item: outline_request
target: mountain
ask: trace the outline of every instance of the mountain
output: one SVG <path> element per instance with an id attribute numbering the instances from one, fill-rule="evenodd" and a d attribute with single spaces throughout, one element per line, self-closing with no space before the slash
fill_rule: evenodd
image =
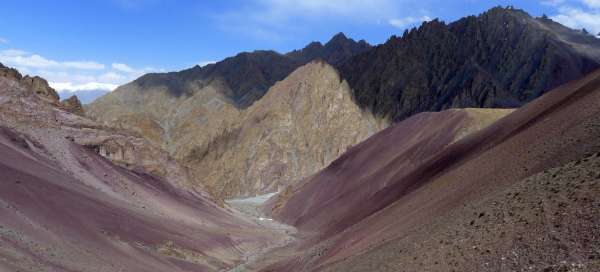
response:
<path id="1" fill-rule="evenodd" d="M 275 192 L 279 189 L 319 170 L 333 160 L 350 146 L 363 140 L 385 126 L 385 121 L 377 120 L 370 114 L 361 110 L 353 101 L 349 87 L 339 76 L 336 70 L 326 63 L 316 61 L 299 68 L 284 80 L 275 84 L 263 98 L 246 109 L 239 109 L 220 93 L 219 85 L 209 85 L 189 98 L 178 100 L 163 92 L 150 93 L 140 90 L 135 92 L 115 91 L 117 95 L 122 94 L 123 100 L 112 100 L 119 96 L 112 95 L 101 98 L 88 108 L 88 114 L 100 113 L 106 116 L 121 116 L 115 121 L 108 122 L 127 129 L 134 123 L 137 132 L 164 148 L 178 160 L 192 169 L 196 178 L 214 194 L 224 198 L 245 197 Z M 153 109 L 153 113 L 139 114 L 137 107 Z M 143 99 L 141 103 L 128 102 L 130 96 L 134 99 Z M 163 119 L 162 124 L 155 121 Z M 122 110 L 132 111 L 125 114 Z M 110 108 L 116 105 L 122 105 L 116 108 Z M 102 112 L 98 109 L 108 109 Z"/>
<path id="2" fill-rule="evenodd" d="M 512 112 L 512 109 L 452 109 L 441 112 L 426 112 L 415 115 L 380 132 L 350 149 L 324 169 L 304 182 L 291 186 L 272 203 L 272 210 L 278 219 L 293 225 L 327 234 L 350 226 L 360 219 L 360 214 L 370 214 L 382 207 L 370 207 L 367 203 L 374 205 L 379 202 L 364 202 L 390 185 L 397 176 L 409 173 L 431 158 L 462 138 L 489 125 Z M 336 223 L 331 225 L 320 225 L 319 222 Z M 343 216 L 354 217 L 355 219 L 344 219 Z M 330 201 L 339 203 L 332 207 Z"/>
<path id="3" fill-rule="evenodd" d="M 181 135 L 180 141 L 175 144 L 178 148 L 174 153 L 176 157 L 182 158 L 186 165 L 192 165 L 197 177 L 213 192 L 222 198 L 246 197 L 275 192 L 318 171 L 335 159 L 348 148 L 382 129 L 387 123 L 376 119 L 369 112 L 364 112 L 352 101 L 352 94 L 346 82 L 342 81 L 334 68 L 322 61 L 314 61 L 299 68 L 286 78 L 273 86 L 262 99 L 243 111 L 236 111 L 225 106 L 221 106 L 222 119 L 217 121 L 212 116 L 200 127 L 196 118 L 181 121 L 171 132 L 175 135 Z M 196 143 L 191 137 L 204 133 L 203 128 L 209 128 L 215 134 L 210 141 Z M 210 125 L 211 122 L 222 122 L 228 125 L 220 127 Z"/>
<path id="4" fill-rule="evenodd" d="M 215 199 L 200 187 L 194 186 L 188 169 L 180 165 L 163 151 L 136 135 L 103 125 L 65 110 L 55 101 L 52 93 L 39 91 L 42 84 L 32 84 L 13 69 L 2 67 L 0 71 L 0 201 L 0 235 L 2 239 L 0 250 L 0 271 L 220 271 L 236 266 L 244 260 L 248 251 L 262 249 L 282 234 L 267 230 Z"/>
<path id="5" fill-rule="evenodd" d="M 333 64 L 339 63 L 357 54 L 367 50 L 371 47 L 364 41 L 357 42 L 348 38 L 344 34 L 339 33 L 323 46 L 319 43 L 313 43 L 302 50 L 291 52 L 287 54 L 281 54 L 274 51 L 264 51 L 244 52 L 216 63 L 203 66 L 198 66 L 178 72 L 166 73 L 155 73 L 147 74 L 127 85 L 121 87 L 118 89 L 137 88 L 149 91 L 162 88 L 170 94 L 176 97 L 193 95 L 204 87 L 217 81 L 222 88 L 222 93 L 239 108 L 246 108 L 262 97 L 271 86 L 284 78 L 297 68 L 315 59 L 321 59 L 329 61 Z"/>
<path id="6" fill-rule="evenodd" d="M 81 91 L 67 91 L 59 92 L 59 95 L 64 99 L 72 96 L 76 96 L 80 100 L 82 104 L 87 104 L 91 103 L 96 99 L 110 93 L 110 91 L 106 90 L 83 90 Z"/>
<path id="7" fill-rule="evenodd" d="M 585 75 L 600 66 L 600 40 L 576 30 L 572 30 L 544 17 L 535 19 L 520 9 L 496 7 L 478 16 L 468 16 L 450 24 L 434 20 L 405 32 L 402 37 L 392 37 L 385 43 L 354 57 L 338 66 L 343 78 L 349 82 L 361 107 L 369 109 L 378 116 L 384 116 L 397 121 L 422 111 L 438 111 L 450 108 L 481 107 L 517 107 L 536 98 L 555 87 Z"/>
<path id="8" fill-rule="evenodd" d="M 228 198 L 261 194 L 274 192 L 281 186 L 291 183 L 313 173 L 332 160 L 349 145 L 357 143 L 384 126 L 385 121 L 373 121 L 371 115 L 360 111 L 347 93 L 349 89 L 334 69 L 327 65 L 310 63 L 300 66 L 313 56 L 308 53 L 294 52 L 285 56 L 272 51 L 258 51 L 251 53 L 243 53 L 218 63 L 174 73 L 148 74 L 116 90 L 86 106 L 86 114 L 99 121 L 138 133 L 164 149 L 181 162 L 196 170 L 198 176 L 214 194 Z M 310 53 L 324 60 L 339 61 L 369 47 L 365 42 L 356 42 L 339 33 L 321 49 Z M 327 146 L 324 140 L 314 139 L 321 134 L 334 137 L 333 128 L 343 129 L 338 139 L 331 140 Z M 321 127 L 302 120 L 300 112 L 320 123 Z M 324 103 L 333 101 L 341 103 L 337 106 L 338 114 L 331 113 L 332 106 Z M 303 79 L 298 76 L 284 84 L 292 72 L 302 70 L 297 74 L 308 77 Z M 263 148 L 257 153 L 252 150 L 258 146 L 276 148 L 277 152 Z M 251 122 L 248 116 L 258 115 L 261 110 L 264 116 Z M 284 93 L 282 95 L 265 95 L 269 87 L 272 91 Z M 331 118 L 351 119 L 352 123 L 341 123 Z M 292 123 L 287 118 L 296 118 L 305 128 Z M 278 101 L 261 102 L 266 96 L 272 97 Z M 236 146 L 244 152 L 234 152 L 230 145 Z M 289 89 L 276 88 L 278 81 Z M 252 131 L 251 137 L 239 133 L 242 128 L 244 133 Z M 306 131 L 311 133 L 289 134 L 294 131 Z M 315 147 L 308 148 L 304 146 L 318 142 Z M 259 109 L 253 104 L 260 104 L 264 109 Z M 354 131 L 346 129 L 354 126 L 358 130 Z M 244 142 L 248 147 L 239 147 Z M 266 130 L 260 134 L 258 128 Z M 296 94 L 302 92 L 306 97 Z M 316 93 L 322 93 L 320 99 Z M 256 165 L 255 160 L 262 162 Z M 293 86 L 290 81 L 299 86 Z"/>
<path id="9" fill-rule="evenodd" d="M 63 108 L 67 111 L 77 115 L 84 116 L 85 112 L 82 104 L 78 97 L 74 95 L 70 97 L 61 101 Z"/>
<path id="10" fill-rule="evenodd" d="M 278 251 L 288 253 L 279 262 L 267 266 L 266 271 L 396 271 L 400 270 L 423 271 L 481 271 L 512 270 L 567 271 L 572 264 L 584 271 L 596 271 L 600 266 L 597 256 L 597 244 L 590 243 L 599 232 L 595 227 L 600 219 L 596 206 L 600 191 L 598 166 L 600 162 L 600 70 L 581 79 L 556 88 L 487 127 L 454 141 L 461 118 L 457 111 L 418 114 L 379 133 L 351 149 L 325 169 L 270 201 L 269 209 L 275 218 L 296 226 L 304 237 L 294 245 Z"/>
<path id="11" fill-rule="evenodd" d="M 338 33 L 329 41 L 324 45 L 319 42 L 313 42 L 301 50 L 297 50 L 287 53 L 286 56 L 290 57 L 302 63 L 307 63 L 313 60 L 320 59 L 334 66 L 338 65 L 350 58 L 361 53 L 368 51 L 372 47 L 366 41 L 362 40 L 355 42 L 347 37 L 342 33 Z"/>
<path id="12" fill-rule="evenodd" d="M 342 79 L 347 81 L 353 93 L 353 101 L 363 109 L 374 114 L 381 124 L 401 120 L 421 111 L 438 111 L 450 108 L 498 108 L 517 107 L 543 94 L 554 87 L 585 74 L 600 65 L 600 41 L 579 31 L 569 29 L 546 18 L 533 18 L 524 12 L 511 8 L 494 8 L 478 16 L 470 16 L 449 24 L 435 20 L 407 32 L 401 37 L 393 37 L 384 44 L 372 47 L 362 41 L 356 42 L 339 33 L 324 45 L 315 42 L 302 49 L 282 55 L 272 51 L 258 51 L 251 53 L 242 53 L 218 63 L 174 73 L 148 74 L 95 101 L 86 108 L 86 113 L 97 120 L 135 131 L 168 151 L 171 155 L 197 170 L 211 164 L 203 155 L 210 149 L 226 149 L 232 146 L 220 144 L 242 141 L 236 128 L 245 119 L 242 113 L 263 99 L 268 90 L 310 59 L 319 58 L 339 69 Z M 247 174 L 231 174 L 229 180 L 239 180 L 242 176 L 254 180 L 255 184 L 239 181 L 249 188 L 227 182 L 225 176 L 208 170 L 200 173 L 217 195 L 229 197 L 244 196 L 270 192 L 311 172 L 294 170 L 288 165 L 267 171 L 264 165 L 274 165 L 282 159 L 276 158 L 260 167 L 251 162 L 250 153 L 240 152 L 238 158 L 229 157 L 229 161 L 248 162 L 239 171 Z M 312 169 L 316 165 L 324 166 L 328 159 L 318 164 L 297 165 L 293 169 Z M 302 150 L 301 146 L 287 146 L 285 150 Z M 263 136 L 256 133 L 254 142 L 264 141 Z M 279 138 L 275 146 L 284 146 L 285 139 Z M 302 134 L 306 142 L 315 135 Z M 268 178 L 277 180 L 267 185 L 263 181 Z M 260 103 L 266 107 L 274 107 L 267 103 Z M 219 161 L 222 157 L 207 157 Z M 344 150 L 343 146 L 330 148 Z"/>

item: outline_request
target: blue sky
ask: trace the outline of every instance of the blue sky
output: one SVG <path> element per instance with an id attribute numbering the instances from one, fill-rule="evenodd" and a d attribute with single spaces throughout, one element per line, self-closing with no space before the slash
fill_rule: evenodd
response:
<path id="1" fill-rule="evenodd" d="M 222 59 L 240 52 L 258 49 L 271 49 L 283 52 L 302 47 L 312 41 L 326 41 L 337 32 L 343 32 L 354 39 L 364 39 L 373 44 L 383 43 L 392 34 L 401 34 L 405 28 L 420 24 L 424 20 L 439 18 L 445 21 L 452 21 L 466 15 L 477 14 L 495 5 L 513 5 L 537 16 L 544 13 L 561 22 L 575 28 L 585 27 L 593 33 L 600 32 L 600 0 L 532 0 L 510 1 L 459 0 L 451 1 L 415 0 L 206 0 L 37 0 L 3 0 L 0 19 L 0 62 L 17 68 L 27 74 L 40 75 L 48 79 L 57 90 L 113 89 L 118 85 L 128 82 L 146 72 L 178 70 Z"/>

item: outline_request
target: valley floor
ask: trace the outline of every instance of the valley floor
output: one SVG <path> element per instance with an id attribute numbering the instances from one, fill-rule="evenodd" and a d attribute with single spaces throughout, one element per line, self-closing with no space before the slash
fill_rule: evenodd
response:
<path id="1" fill-rule="evenodd" d="M 249 198 L 232 199 L 227 201 L 230 206 L 252 219 L 259 225 L 263 227 L 270 232 L 276 232 L 280 234 L 269 246 L 250 252 L 246 252 L 245 257 L 245 263 L 239 265 L 229 270 L 230 272 L 253 271 L 258 271 L 266 265 L 280 261 L 290 256 L 291 252 L 289 246 L 297 239 L 296 235 L 297 233 L 296 229 L 292 226 L 284 224 L 267 217 L 263 212 L 263 207 L 268 199 L 277 194 L 271 193 Z"/>

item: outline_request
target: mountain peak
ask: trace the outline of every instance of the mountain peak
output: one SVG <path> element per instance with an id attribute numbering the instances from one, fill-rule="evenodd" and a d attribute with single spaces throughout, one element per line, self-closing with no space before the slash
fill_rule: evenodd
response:
<path id="1" fill-rule="evenodd" d="M 328 43 L 335 42 L 344 41 L 348 41 L 353 40 L 348 38 L 343 32 L 339 32 L 332 37 Z"/>
<path id="2" fill-rule="evenodd" d="M 366 41 L 362 40 L 358 42 L 347 37 L 344 33 L 340 32 L 335 35 L 324 45 L 319 42 L 312 42 L 302 49 L 293 51 L 286 54 L 289 57 L 298 61 L 302 64 L 304 64 L 316 59 L 321 59 L 330 64 L 335 65 L 339 64 L 351 57 L 367 50 L 371 47 Z"/>

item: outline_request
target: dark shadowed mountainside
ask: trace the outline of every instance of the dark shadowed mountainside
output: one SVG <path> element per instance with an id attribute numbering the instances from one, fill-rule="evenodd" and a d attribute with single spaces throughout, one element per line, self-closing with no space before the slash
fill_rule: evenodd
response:
<path id="1" fill-rule="evenodd" d="M 130 84 L 137 84 L 142 89 L 150 89 L 161 85 L 174 96 L 190 95 L 215 81 L 224 81 L 224 94 L 233 101 L 236 106 L 243 108 L 250 106 L 253 102 L 261 98 L 272 85 L 286 77 L 297 68 L 315 59 L 322 59 L 334 65 L 341 63 L 353 56 L 369 49 L 370 45 L 362 40 L 358 42 L 348 38 L 340 32 L 324 45 L 315 41 L 303 49 L 284 54 L 273 51 L 263 51 L 245 52 L 216 63 L 207 65 L 202 67 L 198 66 L 178 72 L 164 73 L 154 73 L 145 75 Z"/>
<path id="2" fill-rule="evenodd" d="M 286 55 L 302 63 L 306 63 L 316 59 L 321 59 L 334 66 L 339 65 L 351 57 L 366 51 L 372 47 L 366 41 L 362 40 L 355 42 L 347 37 L 342 33 L 338 33 L 328 42 L 324 45 L 319 42 L 313 42 L 301 50 L 297 50 L 287 53 Z"/>
<path id="3" fill-rule="evenodd" d="M 437 111 L 449 108 L 480 107 L 517 107 L 538 97 L 552 88 L 580 77 L 600 66 L 600 41 L 591 35 L 567 28 L 546 18 L 534 18 L 521 10 L 497 7 L 477 16 L 468 16 L 448 25 L 437 20 L 425 23 L 421 27 L 406 31 L 402 37 L 392 37 L 387 42 L 353 58 L 338 67 L 354 91 L 357 102 L 363 107 L 371 110 L 378 115 L 400 120 L 422 111 Z"/>

